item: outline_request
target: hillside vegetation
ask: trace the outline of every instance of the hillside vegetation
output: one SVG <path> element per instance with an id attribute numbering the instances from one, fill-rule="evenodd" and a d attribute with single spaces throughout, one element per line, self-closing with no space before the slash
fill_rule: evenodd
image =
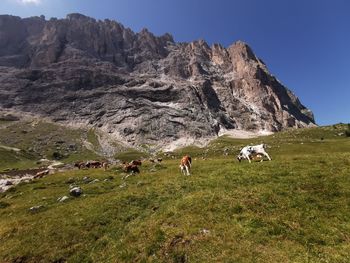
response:
<path id="1" fill-rule="evenodd" d="M 205 148 L 188 147 L 167 155 L 159 154 L 163 159 L 162 164 L 154 164 L 147 161 L 140 167 L 141 174 L 122 179 L 126 175 L 116 167 L 111 168 L 106 172 L 99 169 L 75 170 L 54 174 L 27 184 L 21 184 L 0 195 L 0 262 L 350 262 L 350 139 L 344 135 L 347 127 L 343 124 L 325 127 L 285 131 L 270 136 L 251 139 L 234 139 L 227 137 L 220 137 Z M 267 142 L 272 161 L 239 163 L 235 158 L 241 147 L 251 143 Z M 193 156 L 192 176 L 182 176 L 178 168 L 179 159 L 185 152 Z M 83 195 L 77 198 L 70 197 L 66 202 L 57 202 L 58 198 L 69 194 L 69 187 L 72 183 L 83 188 Z M 36 212 L 30 212 L 30 207 L 42 205 Z M 131 152 L 131 156 L 138 157 L 136 152 Z M 11 144 L 12 148 L 21 145 Z"/>
<path id="2" fill-rule="evenodd" d="M 103 158 L 100 154 L 102 152 L 97 135 L 93 129 L 75 129 L 53 123 L 30 119 L 32 120 L 8 121 L 0 121 L 0 170 L 15 168 L 28 168 L 36 166 L 36 162 L 42 158 L 46 158 L 52 160 L 58 160 L 68 164 L 78 160 L 83 160 Z"/>

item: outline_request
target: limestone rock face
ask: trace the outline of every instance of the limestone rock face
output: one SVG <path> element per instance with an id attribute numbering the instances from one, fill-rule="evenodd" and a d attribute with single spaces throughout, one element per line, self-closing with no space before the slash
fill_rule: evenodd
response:
<path id="1" fill-rule="evenodd" d="M 120 24 L 111 20 L 98 21 L 80 14 L 70 14 L 64 19 L 53 19 L 47 20 L 43 17 L 22 18 L 6 15 L 0 16 L 0 108 L 32 113 L 59 122 L 93 126 L 133 145 L 148 143 L 152 145 L 163 145 L 183 137 L 196 138 L 217 136 L 220 131 L 230 129 L 278 131 L 290 127 L 305 127 L 314 125 L 313 113 L 301 104 L 297 97 L 270 74 L 265 64 L 256 56 L 248 45 L 240 40 L 226 49 L 217 43 L 210 47 L 205 41 L 201 40 L 188 43 L 176 43 L 171 35 L 155 36 L 145 28 L 138 34 Z"/>

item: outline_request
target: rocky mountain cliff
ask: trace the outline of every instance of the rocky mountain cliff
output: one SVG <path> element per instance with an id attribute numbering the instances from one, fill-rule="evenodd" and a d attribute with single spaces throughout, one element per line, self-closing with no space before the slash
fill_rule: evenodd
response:
<path id="1" fill-rule="evenodd" d="M 48 22 L 43 16 L 23 19 L 19 17 L 4 15 L 0 16 L 0 109 L 34 114 L 67 124 L 93 126 L 130 145 L 164 145 L 184 137 L 189 138 L 199 138 L 216 136 L 225 130 L 236 129 L 255 131 L 278 131 L 288 127 L 305 127 L 314 125 L 313 113 L 300 103 L 299 99 L 273 76 L 269 72 L 263 61 L 256 56 L 248 45 L 239 41 L 226 48 L 218 44 L 210 46 L 204 41 L 200 40 L 189 43 L 176 43 L 171 35 L 155 36 L 146 29 L 137 33 L 112 20 L 98 21 L 80 14 L 70 14 L 64 19 L 51 18 Z"/>

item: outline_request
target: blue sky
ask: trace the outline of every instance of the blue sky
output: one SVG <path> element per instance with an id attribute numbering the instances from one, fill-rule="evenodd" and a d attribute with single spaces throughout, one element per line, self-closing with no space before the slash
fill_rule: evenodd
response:
<path id="1" fill-rule="evenodd" d="M 226 47 L 238 40 L 242 40 L 248 43 L 259 57 L 268 65 L 270 72 L 297 95 L 303 104 L 310 108 L 314 112 L 316 121 L 319 125 L 331 124 L 339 122 L 350 123 L 350 1 L 344 0 L 205 0 L 0 0 L 0 13 L 16 15 L 23 17 L 43 14 L 47 18 L 54 17 L 63 18 L 67 13 L 78 12 L 99 19 L 107 18 L 117 20 L 138 33 L 144 26 L 157 35 L 167 32 L 171 33 L 177 42 L 192 41 L 198 39 L 204 39 L 210 44 L 218 42 Z"/>

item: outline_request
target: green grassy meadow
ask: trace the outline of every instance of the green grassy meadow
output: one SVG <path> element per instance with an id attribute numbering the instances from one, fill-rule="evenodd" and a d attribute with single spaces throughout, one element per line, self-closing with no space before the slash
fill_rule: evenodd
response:
<path id="1" fill-rule="evenodd" d="M 350 262 L 350 138 L 345 136 L 347 125 L 334 125 L 325 127 L 284 131 L 270 136 L 251 139 L 234 139 L 227 137 L 220 137 L 204 148 L 188 147 L 172 153 L 174 158 L 163 156 L 162 164 L 154 164 L 147 161 L 140 167 L 141 174 L 122 179 L 126 175 L 114 166 L 105 172 L 101 169 L 75 170 L 59 173 L 25 184 L 21 184 L 0 195 L 0 262 L 285 262 Z M 266 142 L 272 161 L 239 163 L 235 158 L 241 146 Z M 180 157 L 186 153 L 193 157 L 192 176 L 181 176 L 178 166 Z M 58 198 L 69 194 L 69 187 L 73 183 L 83 188 L 83 196 L 76 198 L 70 197 L 66 202 L 57 202 Z M 7 162 L 13 161 L 12 166 L 21 166 L 31 158 L 15 160 L 9 156 Z M 100 180 L 93 183 L 85 183 L 84 176 Z M 44 206 L 36 212 L 28 211 L 31 206 Z M 130 156 L 137 157 L 137 152 L 131 152 Z M 5 168 L 6 164 L 2 161 L 0 167 Z M 6 155 L 0 149 L 0 156 Z M 127 152 L 122 157 L 129 157 Z"/>
<path id="2" fill-rule="evenodd" d="M 52 160 L 59 160 L 65 163 L 70 163 L 79 160 L 100 158 L 95 152 L 88 149 L 82 144 L 84 140 L 95 146 L 97 140 L 93 130 L 83 129 L 70 129 L 64 126 L 42 121 L 31 120 L 33 121 L 0 121 L 0 172 L 5 169 L 20 168 L 30 168 L 36 165 L 36 161 L 42 158 L 46 158 Z M 12 147 L 21 151 L 15 151 L 5 147 Z"/>

